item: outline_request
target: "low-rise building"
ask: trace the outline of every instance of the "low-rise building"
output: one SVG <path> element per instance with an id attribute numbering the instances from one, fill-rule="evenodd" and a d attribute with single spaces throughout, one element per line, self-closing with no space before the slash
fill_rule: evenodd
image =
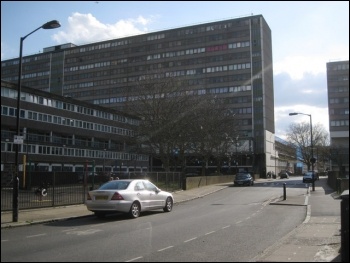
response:
<path id="1" fill-rule="evenodd" d="M 103 107 L 66 97 L 23 86 L 21 87 L 20 102 L 20 137 L 15 140 L 13 136 L 18 135 L 16 122 L 17 110 L 17 85 L 1 80 L 1 172 L 9 172 L 8 168 L 15 163 L 16 142 L 19 142 L 19 171 L 24 171 L 24 166 L 33 171 L 65 171 L 78 172 L 83 171 L 87 167 L 89 171 L 102 172 L 139 171 L 144 171 L 148 169 L 149 159 L 148 155 L 133 153 L 132 140 L 135 128 L 139 124 L 139 120 L 135 117 L 110 108 Z"/>

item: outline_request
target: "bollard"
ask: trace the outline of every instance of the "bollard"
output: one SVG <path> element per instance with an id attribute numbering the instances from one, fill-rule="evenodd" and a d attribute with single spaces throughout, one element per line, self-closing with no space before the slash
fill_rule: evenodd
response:
<path id="1" fill-rule="evenodd" d="M 286 200 L 286 183 L 283 183 L 283 197 L 284 195 L 283 200 Z"/>
<path id="2" fill-rule="evenodd" d="M 341 206 L 341 258 L 342 262 L 349 262 L 349 249 L 348 251 L 349 243 L 349 190 L 345 190 L 341 195 L 342 200 L 340 204 Z"/>

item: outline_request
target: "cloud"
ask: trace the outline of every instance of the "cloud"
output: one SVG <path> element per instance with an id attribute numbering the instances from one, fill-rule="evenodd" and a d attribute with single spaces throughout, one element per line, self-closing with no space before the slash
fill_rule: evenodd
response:
<path id="1" fill-rule="evenodd" d="M 338 44 L 329 43 L 329 45 L 325 44 L 320 46 L 320 45 L 314 47 L 312 46 L 305 48 L 296 49 L 299 55 L 294 54 L 287 56 L 283 56 L 283 54 L 280 54 L 281 58 L 277 61 L 274 61 L 274 74 L 288 73 L 293 80 L 301 80 L 305 74 L 313 74 L 311 75 L 325 74 L 327 69 L 326 68 L 326 62 L 334 61 L 349 60 L 349 49 L 347 45 L 343 44 Z M 315 42 L 310 41 L 309 46 L 311 43 L 315 45 Z M 275 52 L 279 52 L 278 50 Z"/>
<path id="2" fill-rule="evenodd" d="M 286 140 L 286 133 L 289 128 L 290 124 L 295 122 L 299 123 L 303 122 L 310 123 L 310 117 L 305 115 L 301 115 L 301 114 L 293 116 L 289 116 L 289 113 L 295 112 L 307 114 L 311 114 L 312 121 L 312 125 L 320 124 L 324 127 L 326 131 L 329 131 L 329 122 L 328 107 L 318 107 L 302 104 L 295 104 L 297 105 L 275 107 L 275 120 L 276 128 L 275 132 L 276 136 Z"/>
<path id="3" fill-rule="evenodd" d="M 326 73 L 320 73 L 316 74 L 308 73 L 304 73 L 303 78 L 299 79 L 293 79 L 289 74 L 285 73 L 281 73 L 279 74 L 274 74 L 274 87 L 275 107 L 282 106 L 291 106 L 297 104 L 308 105 L 312 105 L 323 108 L 328 106 L 327 83 L 327 78 Z"/>
<path id="4" fill-rule="evenodd" d="M 275 135 L 283 139 L 286 139 L 286 133 L 289 127 L 292 122 L 309 122 L 309 117 L 304 115 L 289 116 L 289 113 L 294 112 L 298 112 L 306 114 L 311 114 L 313 125 L 320 123 L 328 132 L 329 128 L 328 103 L 327 84 L 327 79 L 326 72 L 312 73 L 304 73 L 301 79 L 293 79 L 287 72 L 281 73 L 274 75 L 275 118 Z"/>
<path id="5" fill-rule="evenodd" d="M 60 44 L 69 42 L 75 44 L 82 44 L 106 40 L 110 39 L 123 37 L 133 35 L 146 33 L 148 31 L 145 26 L 149 24 L 153 20 L 147 19 L 141 16 L 135 19 L 120 20 L 113 24 L 104 24 L 97 20 L 93 15 L 89 14 L 82 14 L 77 12 L 72 14 L 68 19 L 68 25 L 64 31 L 60 31 L 53 35 L 53 39 Z"/>

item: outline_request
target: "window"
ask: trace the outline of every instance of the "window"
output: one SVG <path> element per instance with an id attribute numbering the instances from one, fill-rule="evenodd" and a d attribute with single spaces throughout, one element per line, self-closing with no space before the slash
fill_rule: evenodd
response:
<path id="1" fill-rule="evenodd" d="M 148 181 L 144 181 L 145 188 L 150 191 L 156 191 L 157 187 L 155 185 Z"/>
<path id="2" fill-rule="evenodd" d="M 144 184 L 142 182 L 138 182 L 135 187 L 135 191 L 141 191 L 145 190 Z"/>

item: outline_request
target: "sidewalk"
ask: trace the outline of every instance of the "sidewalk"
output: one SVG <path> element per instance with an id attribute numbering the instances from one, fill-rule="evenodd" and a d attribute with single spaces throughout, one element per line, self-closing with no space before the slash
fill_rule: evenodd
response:
<path id="1" fill-rule="evenodd" d="M 270 205 L 295 205 L 307 207 L 307 215 L 303 223 L 273 245 L 250 261 L 257 262 L 341 262 L 340 255 L 341 236 L 340 235 L 341 224 L 340 217 L 340 200 L 327 185 L 327 178 L 320 178 L 315 184 L 315 192 L 311 187 L 307 188 L 305 195 L 292 196 L 288 195 L 285 201 L 283 196 L 270 202 Z M 12 222 L 12 212 L 5 212 L 1 213 L 1 228 L 14 227 L 74 218 L 93 216 L 94 214 L 86 209 L 86 205 L 78 205 L 19 211 L 18 222 Z M 173 193 L 175 201 L 175 204 L 202 197 L 233 185 L 230 183 L 222 184 L 212 185 L 185 191 L 178 191 Z M 268 183 L 271 181 L 279 181 L 279 179 L 258 179 L 255 183 Z"/>
<path id="2" fill-rule="evenodd" d="M 252 262 L 342 262 L 340 254 L 341 240 L 341 216 L 340 205 L 341 199 L 327 184 L 327 178 L 324 177 L 315 182 L 315 191 L 312 191 L 311 183 L 307 191 L 306 196 L 289 196 L 283 201 L 283 196 L 270 203 L 270 205 L 302 205 L 307 206 L 307 214 L 303 223 L 273 245 L 254 258 Z"/>

